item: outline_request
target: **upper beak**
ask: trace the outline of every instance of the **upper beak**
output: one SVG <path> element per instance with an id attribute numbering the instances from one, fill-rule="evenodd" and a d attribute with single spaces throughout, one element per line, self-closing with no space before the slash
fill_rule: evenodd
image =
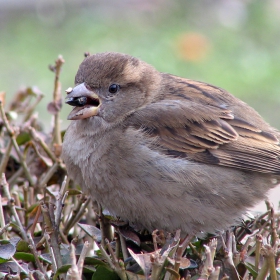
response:
<path id="1" fill-rule="evenodd" d="M 65 102 L 70 105 L 75 107 L 68 116 L 69 121 L 70 120 L 75 120 L 89 118 L 89 117 L 97 115 L 99 107 L 100 107 L 101 103 L 99 98 L 97 94 L 91 90 L 87 89 L 84 83 L 82 83 L 73 88 L 74 89 L 70 88 L 66 90 L 67 94 L 67 97 L 65 98 Z"/>

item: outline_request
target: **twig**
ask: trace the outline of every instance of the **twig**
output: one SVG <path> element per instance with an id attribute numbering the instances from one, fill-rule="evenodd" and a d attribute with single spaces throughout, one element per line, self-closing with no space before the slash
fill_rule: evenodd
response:
<path id="1" fill-rule="evenodd" d="M 64 205 L 64 203 L 68 195 L 68 190 L 66 193 L 65 190 L 68 180 L 66 175 L 62 183 L 61 188 L 59 192 L 59 197 L 57 197 L 57 205 L 55 213 L 55 223 L 58 227 L 61 220 L 61 216 Z"/>
<path id="2" fill-rule="evenodd" d="M 119 234 L 121 246 L 123 257 L 124 261 L 125 260 L 129 257 L 127 248 L 125 238 L 120 234 Z"/>
<path id="3" fill-rule="evenodd" d="M 155 251 L 150 257 L 151 265 L 152 269 L 151 270 L 151 277 L 149 277 L 153 280 L 159 279 L 160 278 L 160 274 L 162 270 L 163 266 L 163 265 L 160 261 L 160 256 L 158 252 L 159 251 Z"/>
<path id="4" fill-rule="evenodd" d="M 87 210 L 87 208 L 91 200 L 89 197 L 84 204 L 82 206 L 80 210 L 73 220 L 72 223 L 71 227 L 73 227 L 75 224 L 76 226 L 76 224 L 86 212 Z"/>
<path id="5" fill-rule="evenodd" d="M 45 245 L 46 241 L 45 234 L 39 241 L 36 245 L 36 249 L 41 248 L 41 245 L 42 247 L 44 243 Z"/>
<path id="6" fill-rule="evenodd" d="M 6 232 L 9 226 L 10 228 L 11 224 L 12 223 L 9 223 L 7 224 L 3 227 L 0 229 L 0 236 L 3 235 L 3 240 L 4 239 L 9 239 L 6 237 L 8 236 L 3 234 L 6 234 Z"/>
<path id="7" fill-rule="evenodd" d="M 87 254 L 89 250 L 90 247 L 91 249 L 92 242 L 90 243 L 87 241 L 85 241 L 83 248 L 78 261 L 77 265 L 80 277 L 82 280 L 82 274 L 84 261 Z"/>
<path id="8" fill-rule="evenodd" d="M 213 266 L 212 258 L 212 254 L 209 246 L 204 245 L 206 258 L 202 268 L 202 270 L 200 274 L 201 275 L 200 278 L 203 279 L 208 279 L 211 273 L 215 271 L 214 267 Z"/>
<path id="9" fill-rule="evenodd" d="M 50 149 L 43 139 L 41 138 L 33 127 L 29 126 L 25 129 L 30 133 L 30 135 L 34 141 L 38 143 L 49 157 L 51 158 L 53 162 L 56 162 L 57 160 L 56 156 L 54 154 Z"/>
<path id="10" fill-rule="evenodd" d="M 50 254 L 52 261 L 52 269 L 53 273 L 56 273 L 57 269 L 57 265 L 55 255 L 54 257 L 54 252 L 51 246 L 50 245 L 49 241 L 50 239 L 50 235 L 48 233 L 44 233 L 44 237 L 45 243 Z"/>
<path id="11" fill-rule="evenodd" d="M 31 183 L 32 187 L 35 183 L 29 171 L 26 163 L 20 151 L 18 144 L 17 144 L 14 130 L 10 127 L 9 123 L 5 114 L 5 113 L 2 102 L 0 100 L 0 111 L 2 119 L 9 135 L 11 139 L 13 145 L 15 149 L 21 164 L 23 168 L 25 174 L 28 180 Z"/>
<path id="12" fill-rule="evenodd" d="M 61 220 L 61 216 L 65 201 L 68 195 L 69 191 L 66 191 L 61 200 L 62 201 L 58 201 L 56 210 L 55 215 L 55 224 L 58 225 L 59 225 L 59 224 Z"/>
<path id="13" fill-rule="evenodd" d="M 27 237 L 25 229 L 23 227 L 16 210 L 15 208 L 14 201 L 10 194 L 9 190 L 9 186 L 6 180 L 5 174 L 3 173 L 2 172 L 1 185 L 3 186 L 3 190 L 5 194 L 8 199 L 8 205 L 11 211 L 11 212 L 15 219 L 18 226 L 19 226 L 20 232 L 24 240 L 27 241 Z"/>
<path id="14" fill-rule="evenodd" d="M 24 170 L 22 166 L 19 167 L 19 168 L 8 180 L 9 185 L 12 187 L 16 184 L 16 181 L 18 178 L 19 177 L 24 173 Z"/>
<path id="15" fill-rule="evenodd" d="M 241 255 L 245 255 L 246 252 L 248 254 L 246 255 L 250 255 L 254 252 L 255 248 L 252 248 L 247 252 L 248 249 L 250 244 L 253 240 L 253 238 L 252 237 L 248 237 L 248 238 L 245 243 L 242 247 L 240 251 Z"/>
<path id="16" fill-rule="evenodd" d="M 104 247 L 106 243 L 105 241 L 106 237 L 108 240 L 113 240 L 112 227 L 109 221 L 103 214 L 102 208 L 100 204 L 98 202 L 98 210 L 99 222 L 101 233 L 102 241 L 101 239 L 101 243 Z"/>
<path id="17" fill-rule="evenodd" d="M 208 244 L 210 249 L 211 255 L 211 262 L 213 266 L 213 264 L 216 252 L 217 246 L 217 238 L 214 238 L 210 240 L 209 244 Z"/>
<path id="18" fill-rule="evenodd" d="M 105 239 L 106 245 L 111 256 L 112 261 L 114 265 L 117 265 L 118 261 L 114 252 L 108 239 Z"/>
<path id="19" fill-rule="evenodd" d="M 18 178 L 19 177 L 24 173 L 24 170 L 22 166 L 20 166 L 20 168 L 9 178 L 8 182 L 11 188 L 14 184 L 15 186 L 16 181 Z M 27 160 L 27 165 L 28 165 L 32 162 L 33 162 L 35 158 L 35 154 L 31 155 Z"/>
<path id="20" fill-rule="evenodd" d="M 109 252 L 111 256 L 111 259 L 110 257 L 106 252 L 104 248 L 101 244 L 99 245 L 98 245 L 103 257 L 107 260 L 111 268 L 117 273 L 121 280 L 127 280 L 127 278 L 123 264 L 122 266 L 120 261 L 120 264 L 108 240 L 106 239 L 105 241 Z"/>
<path id="21" fill-rule="evenodd" d="M 30 231 L 33 238 L 34 235 L 35 227 L 36 227 L 38 220 L 41 214 L 41 207 L 38 207 L 37 210 L 33 223 L 30 229 Z"/>
<path id="22" fill-rule="evenodd" d="M 115 272 L 116 268 L 112 261 L 110 257 L 107 253 L 103 246 L 101 245 L 103 244 L 94 243 L 97 244 L 98 247 L 102 255 L 106 260 L 111 268 L 112 268 Z"/>
<path id="23" fill-rule="evenodd" d="M 115 254 L 118 259 L 119 259 L 120 255 L 120 250 L 121 246 L 120 241 L 120 234 L 118 234 L 120 233 L 116 234 L 114 239 L 116 243 L 115 248 Z"/>
<path id="24" fill-rule="evenodd" d="M 178 246 L 176 253 L 175 259 L 174 270 L 175 272 L 179 273 L 180 263 L 183 256 L 184 252 L 189 244 L 193 237 L 189 235 L 184 238 L 182 243 Z M 175 277 L 174 275 L 173 279 Z"/>
<path id="25" fill-rule="evenodd" d="M 20 272 L 22 272 L 27 275 L 28 275 L 28 273 L 18 262 L 14 257 L 11 257 L 12 260 L 17 266 L 20 270 Z"/>
<path id="26" fill-rule="evenodd" d="M 67 175 L 65 176 L 60 189 L 60 195 L 63 196 L 65 192 L 65 189 L 67 189 L 69 185 L 70 179 Z"/>
<path id="27" fill-rule="evenodd" d="M 59 81 L 60 71 L 61 73 L 61 68 L 65 61 L 61 55 L 59 55 L 57 60 L 55 62 L 55 67 L 51 68 L 54 70 L 55 74 L 54 90 L 53 95 L 53 102 L 58 105 L 62 102 L 61 99 L 61 86 Z M 53 144 L 61 145 L 62 143 L 61 135 L 60 130 L 60 122 L 59 111 L 58 109 L 54 116 L 55 120 L 54 119 Z"/>
<path id="28" fill-rule="evenodd" d="M 38 189 L 39 188 L 43 188 L 51 178 L 53 175 L 57 170 L 59 166 L 59 163 L 57 162 L 55 162 L 53 166 L 50 168 L 49 169 L 42 180 L 39 183 Z"/>
<path id="29" fill-rule="evenodd" d="M 158 250 L 157 241 L 157 236 L 158 230 L 157 229 L 153 231 L 152 234 L 153 243 L 154 247 L 154 251 L 157 251 Z"/>
<path id="30" fill-rule="evenodd" d="M 29 202 L 29 195 L 28 197 L 29 193 L 29 190 L 27 181 L 25 181 L 23 187 L 24 204 L 25 209 L 28 209 L 30 205 Z"/>
<path id="31" fill-rule="evenodd" d="M 217 266 L 218 267 L 214 267 L 214 272 L 213 270 L 209 277 L 209 280 L 218 280 L 219 278 L 221 267 Z"/>
<path id="32" fill-rule="evenodd" d="M 37 252 L 36 247 L 33 240 L 31 235 L 29 234 L 31 233 L 27 233 L 27 240 L 30 246 L 29 246 L 31 251 L 34 256 L 35 260 L 35 262 L 39 270 L 43 273 L 46 280 L 48 280 L 49 279 L 39 259 L 38 253 Z"/>
<path id="33" fill-rule="evenodd" d="M 270 211 L 269 218 L 271 222 L 270 225 L 271 240 L 271 244 L 273 248 L 274 247 L 276 243 L 279 238 L 277 234 L 277 228 L 275 222 L 275 214 L 274 209 L 268 201 L 267 204 L 268 205 L 270 206 Z"/>
<path id="34" fill-rule="evenodd" d="M 6 148 L 6 150 L 1 160 L 0 167 L 0 173 L 1 175 L 4 171 L 5 172 L 9 158 L 10 158 L 10 155 L 13 144 L 11 139 L 9 139 L 9 142 Z"/>
<path id="35" fill-rule="evenodd" d="M 70 244 L 67 238 L 67 235 L 66 237 L 62 230 L 63 229 L 59 228 L 59 231 L 62 243 L 69 245 Z"/>
<path id="36" fill-rule="evenodd" d="M 273 280 L 277 280 L 277 277 L 275 263 L 275 253 L 273 248 L 269 245 L 265 245 L 264 248 L 265 252 L 264 257 L 267 258 L 269 270 L 270 270 L 270 279 Z"/>
<path id="37" fill-rule="evenodd" d="M 12 195 L 16 207 L 21 208 L 21 203 L 17 192 L 13 192 Z M 20 211 L 19 210 L 18 215 L 20 220 L 23 225 L 24 222 L 24 216 L 22 212 Z"/>
<path id="38" fill-rule="evenodd" d="M 266 279 L 267 273 L 268 275 L 269 270 L 273 269 L 275 273 L 276 274 L 272 273 L 270 278 L 274 280 L 277 279 L 275 267 L 274 258 L 274 254 L 270 245 L 264 245 L 261 250 L 261 252 L 264 258 L 264 261 L 262 266 L 260 270 L 256 279 L 257 280 L 262 280 Z"/>
<path id="39" fill-rule="evenodd" d="M 19 272 L 22 272 L 26 274 L 27 276 L 28 274 L 28 273 L 18 262 L 14 257 L 11 257 L 11 258 L 16 265 L 18 266 L 21 271 Z"/>
<path id="40" fill-rule="evenodd" d="M 35 280 L 34 276 L 33 275 L 34 271 L 29 271 L 29 274 L 28 275 L 30 280 Z M 40 276 L 39 278 L 38 276 L 39 280 L 41 280 Z M 44 279 L 43 277 L 42 279 Z"/>
<path id="41" fill-rule="evenodd" d="M 256 235 L 256 242 L 255 257 L 255 269 L 258 273 L 259 269 L 260 255 L 261 247 L 263 243 L 262 236 L 260 235 Z"/>
<path id="42" fill-rule="evenodd" d="M 45 227 L 46 232 L 50 235 L 51 245 L 51 246 L 53 250 L 56 261 L 57 266 L 59 269 L 62 265 L 62 261 L 61 257 L 59 244 L 58 239 L 56 232 L 59 232 L 55 229 L 55 225 L 52 222 L 50 214 L 49 209 L 45 203 L 42 203 L 41 206 L 43 217 L 44 217 Z"/>
<path id="43" fill-rule="evenodd" d="M 197 251 L 196 247 L 195 247 L 190 241 L 189 246 L 191 249 L 193 254 L 196 255 L 200 260 L 202 257 L 201 253 Z"/>
<path id="44" fill-rule="evenodd" d="M 67 222 L 63 231 L 63 233 L 67 235 L 68 233 L 68 232 L 77 221 L 79 221 L 79 220 L 84 213 L 90 201 L 90 200 L 88 197 L 85 201 L 84 198 L 86 197 L 82 197 L 79 201 L 76 208 L 72 211 L 73 213 L 69 220 Z"/>
<path id="45" fill-rule="evenodd" d="M 226 243 L 226 247 L 224 247 L 224 253 L 223 262 L 225 269 L 229 270 L 230 271 L 230 275 L 232 278 L 233 279 L 240 279 L 233 260 L 233 233 L 228 231 L 227 230 Z"/>
<path id="46" fill-rule="evenodd" d="M 75 247 L 72 243 L 70 246 L 71 249 L 70 254 L 71 262 L 71 266 L 68 271 L 67 273 L 66 280 L 81 280 L 79 272 L 78 267 L 76 264 Z"/>
<path id="47" fill-rule="evenodd" d="M 6 227 L 5 222 L 3 209 L 2 202 L 2 197 L 0 193 L 0 225 L 2 229 L 0 231 L 0 237 L 3 233 L 3 239 L 9 239 L 7 238 Z"/>
<path id="48" fill-rule="evenodd" d="M 34 103 L 28 108 L 27 109 L 26 114 L 24 118 L 24 122 L 30 119 L 32 114 L 34 111 L 34 110 L 38 104 L 42 99 L 45 96 L 42 94 L 38 94 L 36 99 Z"/>
<path id="49" fill-rule="evenodd" d="M 240 262 L 240 253 L 237 249 L 236 241 L 236 237 L 234 235 L 232 240 L 233 254 L 233 262 L 235 267 L 237 267 L 237 266 Z"/>

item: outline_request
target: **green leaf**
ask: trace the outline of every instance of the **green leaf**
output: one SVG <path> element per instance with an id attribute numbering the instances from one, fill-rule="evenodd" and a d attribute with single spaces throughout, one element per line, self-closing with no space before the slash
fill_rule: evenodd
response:
<path id="1" fill-rule="evenodd" d="M 71 265 L 72 261 L 70 254 L 70 252 L 67 254 L 62 255 L 62 263 L 64 266 L 69 265 Z"/>
<path id="2" fill-rule="evenodd" d="M 16 246 L 17 252 L 30 252 L 29 244 L 25 241 L 24 240 L 20 240 L 17 244 Z"/>
<path id="3" fill-rule="evenodd" d="M 83 273 L 95 273 L 96 271 L 96 267 L 94 266 L 88 265 L 84 265 L 83 268 Z"/>
<path id="4" fill-rule="evenodd" d="M 93 275 L 91 279 L 92 280 L 103 280 L 107 279 L 114 280 L 118 280 L 120 279 L 118 275 L 115 272 L 108 268 L 103 266 L 98 266 L 98 267 L 96 271 Z"/>
<path id="5" fill-rule="evenodd" d="M 60 267 L 55 274 L 53 278 L 55 280 L 57 279 L 60 274 L 67 273 L 69 269 L 71 266 L 72 265 L 68 264 Z M 83 273 L 96 273 L 97 269 L 94 267 L 90 265 L 84 265 L 83 269 Z M 101 275 L 100 277 L 102 278 L 96 278 L 97 279 L 104 280 L 106 279 L 119 280 L 119 278 L 116 278 L 112 277 L 111 279 L 112 272 L 114 277 L 116 274 L 111 271 L 107 274 L 109 278 L 104 278 L 103 279 Z M 106 276 L 106 274 L 101 274 L 104 275 Z"/>
<path id="6" fill-rule="evenodd" d="M 255 278 L 259 275 L 258 274 L 255 269 L 255 266 L 250 263 L 246 262 L 244 264 L 247 269 L 248 269 L 251 274 L 252 274 L 253 278 Z"/>
<path id="7" fill-rule="evenodd" d="M 61 133 L 61 135 L 62 139 L 63 139 L 66 132 L 66 130 L 62 130 Z"/>
<path id="8" fill-rule="evenodd" d="M 68 264 L 66 265 L 61 266 L 59 269 L 58 269 L 53 277 L 53 280 L 59 279 L 58 278 L 58 276 L 63 273 L 67 273 L 68 269 L 72 266 Z"/>
<path id="9" fill-rule="evenodd" d="M 35 203 L 29 207 L 26 211 L 27 214 L 31 213 L 35 208 L 40 206 L 40 203 L 38 202 L 36 203 Z"/>
<path id="10" fill-rule="evenodd" d="M 81 193 L 83 192 L 77 189 L 69 189 L 68 192 L 69 197 L 70 196 L 83 194 Z"/>
<path id="11" fill-rule="evenodd" d="M 35 259 L 33 254 L 24 252 L 16 252 L 14 255 L 15 259 L 19 260 L 23 260 L 27 262 L 35 262 Z M 39 256 L 39 259 L 47 263 L 52 264 L 51 258 L 49 254 L 47 253 Z"/>
<path id="12" fill-rule="evenodd" d="M 21 272 L 22 274 L 23 272 L 23 270 L 28 273 L 29 271 L 28 264 L 26 263 L 21 263 L 21 269 L 15 261 L 8 261 L 4 263 L 1 263 L 0 266 L 0 270 L 2 273 L 17 274 Z M 1 275 L 0 278 L 1 279 L 2 279 Z"/>
<path id="13" fill-rule="evenodd" d="M 98 228 L 94 226 L 85 224 L 78 223 L 78 227 L 79 225 L 83 231 L 84 231 L 91 237 L 98 242 L 100 242 L 102 237 L 101 236 L 101 230 Z"/>
<path id="14" fill-rule="evenodd" d="M 62 273 L 67 273 L 68 269 L 72 266 L 68 264 L 66 265 L 61 266 L 58 270 L 57 269 L 56 275 L 60 275 Z"/>
<path id="15" fill-rule="evenodd" d="M 17 247 L 17 245 L 21 240 L 21 238 L 19 237 L 13 237 L 10 239 L 10 243 L 16 247 Z"/>
<path id="16" fill-rule="evenodd" d="M 81 253 L 83 249 L 84 245 L 85 244 L 77 244 L 75 247 L 75 255 L 77 256 L 78 254 L 78 257 Z"/>
<path id="17" fill-rule="evenodd" d="M 9 240 L 3 239 L 1 240 L 0 241 L 0 246 L 7 244 L 11 244 L 11 242 Z"/>
<path id="18" fill-rule="evenodd" d="M 90 257 L 86 257 L 84 261 L 84 264 L 87 265 L 94 265 L 103 266 L 107 266 L 107 263 L 106 263 L 100 259 L 98 258 Z"/>
<path id="19" fill-rule="evenodd" d="M 17 143 L 18 145 L 22 145 L 31 140 L 31 138 L 30 134 L 26 132 L 23 132 L 19 134 L 16 138 Z"/>
<path id="20" fill-rule="evenodd" d="M 139 274 L 132 273 L 134 272 L 126 271 L 126 273 L 128 280 L 144 280 L 148 279 L 143 275 Z"/>
<path id="21" fill-rule="evenodd" d="M 27 262 L 35 262 L 35 259 L 33 254 L 22 252 L 16 252 L 14 255 L 15 259 L 19 260 L 23 260 Z"/>
<path id="22" fill-rule="evenodd" d="M 13 257 L 16 251 L 16 249 L 14 245 L 10 243 L 6 244 L 1 244 L 0 247 L 0 263 L 2 263 L 6 262 L 12 257 Z"/>
<path id="23" fill-rule="evenodd" d="M 52 262 L 51 255 L 48 253 L 44 253 L 46 254 L 41 254 L 40 257 L 40 259 L 50 264 L 52 264 Z"/>

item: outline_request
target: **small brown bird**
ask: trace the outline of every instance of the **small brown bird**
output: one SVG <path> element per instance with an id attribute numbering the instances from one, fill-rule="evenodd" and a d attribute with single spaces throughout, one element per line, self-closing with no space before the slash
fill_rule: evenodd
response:
<path id="1" fill-rule="evenodd" d="M 75 79 L 76 86 L 67 90 L 66 103 L 75 107 L 67 118 L 72 121 L 64 137 L 63 150 L 63 157 L 70 177 L 112 214 L 150 230 L 159 229 L 170 231 L 181 229 L 183 233 L 212 232 L 222 229 L 235 222 L 246 209 L 265 197 L 265 193 L 276 184 L 280 176 L 280 149 L 279 145 L 280 133 L 266 123 L 254 109 L 221 88 L 204 83 L 159 72 L 150 65 L 134 57 L 118 53 L 101 53 L 86 57 L 80 66 Z"/>

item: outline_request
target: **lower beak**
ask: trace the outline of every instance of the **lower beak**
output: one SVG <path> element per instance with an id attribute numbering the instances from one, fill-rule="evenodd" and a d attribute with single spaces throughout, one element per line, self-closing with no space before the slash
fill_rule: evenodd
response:
<path id="1" fill-rule="evenodd" d="M 97 94 L 87 89 L 84 83 L 82 83 L 72 89 L 73 88 L 70 88 L 66 90 L 67 94 L 65 101 L 68 105 L 75 106 L 75 107 L 70 113 L 68 116 L 69 121 L 70 120 L 76 120 L 88 118 L 97 115 L 98 113 L 99 108 L 101 104 L 100 100 Z"/>

